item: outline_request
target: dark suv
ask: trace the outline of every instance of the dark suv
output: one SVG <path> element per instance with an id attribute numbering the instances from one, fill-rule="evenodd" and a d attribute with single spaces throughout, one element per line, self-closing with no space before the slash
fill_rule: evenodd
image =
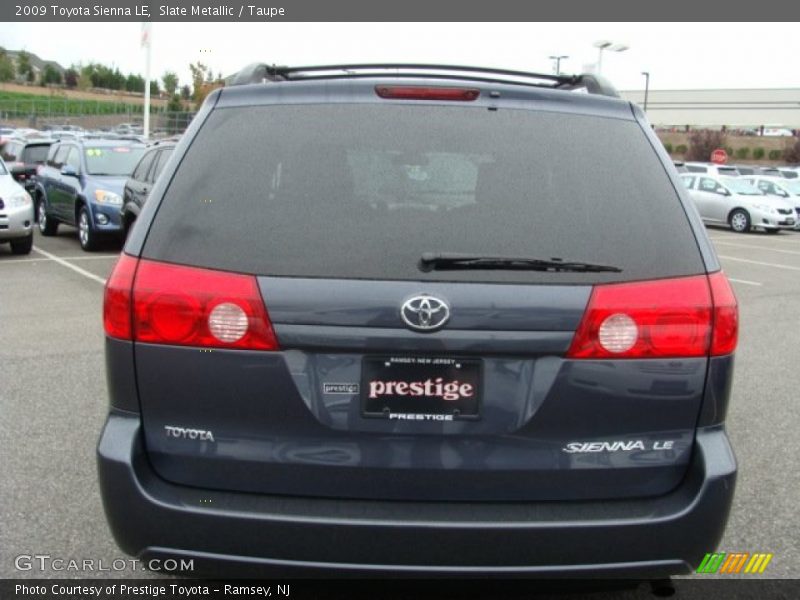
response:
<path id="1" fill-rule="evenodd" d="M 55 140 L 49 139 L 17 139 L 11 138 L 2 145 L 2 156 L 13 178 L 33 196 L 35 195 L 35 177 L 37 172 L 44 163 L 48 155 L 49 149 Z"/>
<path id="2" fill-rule="evenodd" d="M 694 568 L 722 537 L 734 490 L 736 463 L 724 428 L 737 336 L 737 304 L 703 227 L 665 151 L 640 110 L 597 76 L 555 76 L 455 67 L 345 65 L 294 69 L 251 67 L 207 99 L 155 185 L 106 287 L 104 315 L 111 410 L 98 447 L 100 483 L 107 517 L 118 544 L 129 554 L 232 561 L 297 573 L 323 571 L 465 574 L 496 573 L 667 576 Z"/>
<path id="3" fill-rule="evenodd" d="M 82 250 L 94 250 L 101 238 L 119 236 L 121 232 L 120 210 L 124 184 L 146 149 L 144 144 L 121 140 L 88 139 L 61 141 L 52 145 L 45 163 L 38 172 L 34 197 L 40 231 L 45 236 L 56 235 L 59 223 L 64 223 L 78 227 L 78 237 Z"/>
<path id="4" fill-rule="evenodd" d="M 123 231 L 126 238 L 130 229 L 139 215 L 153 185 L 164 168 L 175 147 L 175 142 L 156 142 L 144 154 L 125 184 L 123 192 L 123 202 L 120 211 Z"/>

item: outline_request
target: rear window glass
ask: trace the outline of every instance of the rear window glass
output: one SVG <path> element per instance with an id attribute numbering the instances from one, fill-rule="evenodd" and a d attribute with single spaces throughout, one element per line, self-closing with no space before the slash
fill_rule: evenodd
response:
<path id="1" fill-rule="evenodd" d="M 132 146 L 105 146 L 103 147 L 89 147 L 84 150 L 86 159 L 86 163 L 89 174 L 96 175 L 129 176 L 143 155 L 145 148 Z"/>
<path id="2" fill-rule="evenodd" d="M 17 161 L 17 156 L 22 146 L 18 143 L 14 142 L 8 142 L 3 146 L 1 154 L 4 160 L 9 161 Z"/>
<path id="3" fill-rule="evenodd" d="M 30 145 L 25 148 L 22 155 L 22 161 L 28 164 L 40 164 L 45 162 L 47 158 L 49 150 L 49 144 L 45 145 Z"/>
<path id="4" fill-rule="evenodd" d="M 577 282 L 642 279 L 702 273 L 703 265 L 684 211 L 664 167 L 639 126 L 632 121 L 550 112 L 420 105 L 332 104 L 217 109 L 209 116 L 172 179 L 142 253 L 149 258 L 219 269 L 282 276 L 454 281 Z M 419 271 L 418 262 L 423 251 L 548 258 L 554 257 L 618 266 L 623 273 L 578 274 L 511 271 Z"/>

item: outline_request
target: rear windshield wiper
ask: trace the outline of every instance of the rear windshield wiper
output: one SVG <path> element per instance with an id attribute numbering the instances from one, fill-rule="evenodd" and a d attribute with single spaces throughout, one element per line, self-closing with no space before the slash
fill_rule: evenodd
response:
<path id="1" fill-rule="evenodd" d="M 542 259 L 519 257 L 485 256 L 440 252 L 442 253 L 424 252 L 421 257 L 419 267 L 421 271 L 428 272 L 435 270 L 521 270 L 567 272 L 620 272 L 623 270 L 617 267 L 583 262 L 569 261 L 559 258 Z"/>

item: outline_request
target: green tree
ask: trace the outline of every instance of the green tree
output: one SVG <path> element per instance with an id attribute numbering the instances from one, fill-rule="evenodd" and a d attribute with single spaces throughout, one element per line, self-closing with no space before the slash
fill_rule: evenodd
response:
<path id="1" fill-rule="evenodd" d="M 177 94 L 173 93 L 168 103 L 166 108 L 167 112 L 180 112 L 184 110 L 183 103 L 180 96 Z"/>
<path id="2" fill-rule="evenodd" d="M 198 62 L 189 65 L 192 76 L 193 92 L 193 98 L 196 104 L 201 104 L 205 96 L 203 93 L 203 85 L 209 75 L 210 69 L 202 63 Z"/>
<path id="3" fill-rule="evenodd" d="M 30 60 L 30 56 L 25 50 L 18 52 L 17 59 L 17 68 L 16 68 L 18 76 L 25 78 L 27 81 L 32 82 L 35 77 L 33 69 Z"/>
<path id="4" fill-rule="evenodd" d="M 0 82 L 7 82 L 12 80 L 15 75 L 15 69 L 13 61 L 8 56 L 5 50 L 0 50 Z"/>
<path id="5" fill-rule="evenodd" d="M 170 97 L 171 98 L 175 95 L 178 88 L 179 82 L 177 74 L 171 71 L 167 71 L 162 75 L 161 79 L 163 84 L 163 88 Z"/>
<path id="6" fill-rule="evenodd" d="M 158 80 L 151 80 L 150 83 L 150 94 L 156 97 L 159 93 L 160 89 L 159 85 Z"/>
<path id="7" fill-rule="evenodd" d="M 62 84 L 62 76 L 60 72 L 54 67 L 50 64 L 46 64 L 43 71 L 42 76 L 42 84 Z"/>
<path id="8" fill-rule="evenodd" d="M 190 86 L 186 84 L 181 87 L 180 93 L 181 97 L 183 100 L 187 101 L 191 98 L 192 94 Z"/>

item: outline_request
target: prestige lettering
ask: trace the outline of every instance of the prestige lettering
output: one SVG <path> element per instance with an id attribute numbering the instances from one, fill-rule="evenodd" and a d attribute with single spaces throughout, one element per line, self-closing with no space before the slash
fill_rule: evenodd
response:
<path id="1" fill-rule="evenodd" d="M 453 401 L 471 397 L 475 394 L 474 386 L 469 383 L 462 383 L 457 380 L 445 383 L 442 377 L 431 380 L 409 382 L 403 381 L 369 381 L 369 398 L 375 399 L 381 396 L 408 396 L 417 397 L 421 396 L 442 398 L 447 401 Z"/>

